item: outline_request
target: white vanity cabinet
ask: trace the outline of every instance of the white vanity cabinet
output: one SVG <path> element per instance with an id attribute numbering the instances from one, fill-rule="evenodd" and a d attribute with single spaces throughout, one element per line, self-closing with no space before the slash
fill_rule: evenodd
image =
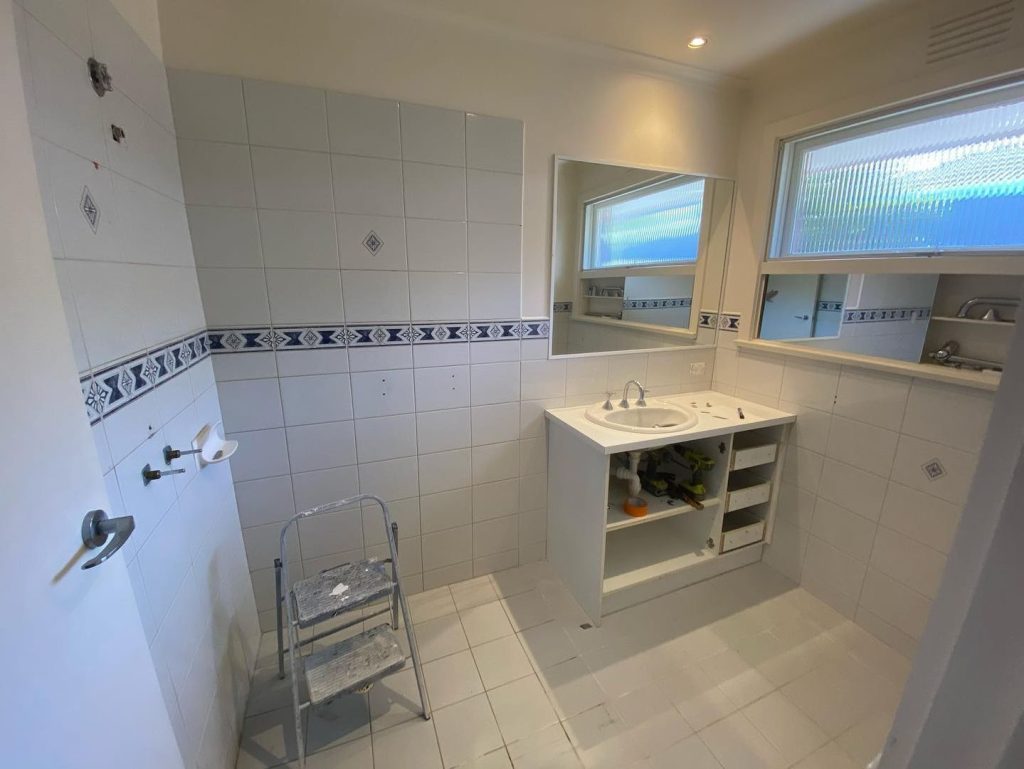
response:
<path id="1" fill-rule="evenodd" d="M 697 424 L 683 431 L 654 434 L 617 430 L 589 421 L 584 407 L 548 410 L 548 560 L 595 624 L 606 614 L 759 560 L 765 543 L 770 542 L 783 456 L 793 415 L 712 391 L 658 397 L 697 413 Z M 648 504 L 648 514 L 635 519 L 621 509 L 629 483 L 616 477 L 615 468 L 624 466 L 628 452 L 658 449 L 675 444 L 690 446 L 715 459 L 715 466 L 704 474 L 706 493 L 701 510 L 675 499 L 642 493 Z"/>

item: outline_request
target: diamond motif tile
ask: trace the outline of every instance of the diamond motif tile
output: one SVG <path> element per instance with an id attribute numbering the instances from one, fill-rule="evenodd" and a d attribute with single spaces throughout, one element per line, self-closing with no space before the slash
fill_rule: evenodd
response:
<path id="1" fill-rule="evenodd" d="M 922 470 L 929 479 L 934 481 L 946 475 L 946 471 L 939 459 L 934 458 L 923 465 Z"/>
<path id="2" fill-rule="evenodd" d="M 367 235 L 362 242 L 363 246 L 373 255 L 376 255 L 383 246 L 383 241 L 372 229 Z"/>
<path id="3" fill-rule="evenodd" d="M 88 187 L 84 186 L 80 202 L 80 208 L 94 233 L 97 233 L 100 216 L 100 212 L 97 205 L 94 200 Z"/>

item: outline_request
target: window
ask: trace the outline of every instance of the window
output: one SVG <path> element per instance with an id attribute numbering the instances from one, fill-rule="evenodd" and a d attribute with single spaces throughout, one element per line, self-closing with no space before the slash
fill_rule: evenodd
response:
<path id="1" fill-rule="evenodd" d="M 587 270 L 685 264 L 697 262 L 704 198 L 705 180 L 688 177 L 673 177 L 589 202 L 584 205 L 585 221 L 584 228 L 583 269 Z"/>
<path id="2" fill-rule="evenodd" d="M 770 258 L 810 258 L 1024 252 L 1024 86 L 1006 86 L 783 142 L 783 147 Z"/>

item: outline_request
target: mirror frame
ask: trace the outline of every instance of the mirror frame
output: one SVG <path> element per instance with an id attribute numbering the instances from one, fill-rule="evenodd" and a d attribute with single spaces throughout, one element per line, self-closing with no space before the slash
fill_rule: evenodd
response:
<path id="1" fill-rule="evenodd" d="M 721 283 L 713 303 L 705 301 L 704 294 L 708 261 L 706 257 L 708 234 L 706 223 L 702 223 L 700 234 L 689 325 L 685 328 L 577 315 L 577 309 L 580 305 L 581 288 L 579 276 L 574 280 L 572 319 L 614 328 L 647 331 L 661 335 L 678 337 L 682 340 L 697 340 L 700 309 L 713 309 L 716 313 L 721 311 L 730 252 L 736 200 L 736 180 L 729 177 L 644 164 L 625 165 L 620 162 L 590 159 L 555 153 L 552 164 L 552 214 L 550 228 L 550 260 L 548 273 L 549 289 L 548 311 L 550 315 L 551 332 L 549 336 L 548 358 L 592 357 L 604 355 L 621 355 L 712 348 L 717 347 L 717 335 L 721 330 L 715 327 L 716 340 L 708 344 L 682 343 L 668 346 L 579 353 L 555 353 L 553 349 L 555 316 L 554 308 L 556 287 L 554 276 L 558 234 L 558 195 L 559 165 L 564 161 L 642 170 L 731 182 L 734 186 L 731 194 Z M 580 262 L 582 258 L 582 231 L 577 231 L 574 249 Z M 654 274 L 665 267 L 634 268 L 643 271 L 637 274 Z M 578 263 L 575 269 L 578 274 L 581 270 Z M 586 226 L 581 219 L 580 227 Z"/>

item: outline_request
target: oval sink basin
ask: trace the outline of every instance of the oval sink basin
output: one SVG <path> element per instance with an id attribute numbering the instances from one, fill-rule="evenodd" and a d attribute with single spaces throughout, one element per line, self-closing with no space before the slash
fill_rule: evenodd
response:
<path id="1" fill-rule="evenodd" d="M 609 428 L 630 432 L 643 433 L 661 433 L 674 432 L 688 429 L 697 423 L 697 415 L 689 409 L 659 401 L 648 399 L 647 406 L 643 407 L 631 404 L 629 408 L 621 408 L 617 405 L 610 411 L 604 409 L 602 404 L 596 404 L 586 410 L 586 417 L 591 421 Z"/>

